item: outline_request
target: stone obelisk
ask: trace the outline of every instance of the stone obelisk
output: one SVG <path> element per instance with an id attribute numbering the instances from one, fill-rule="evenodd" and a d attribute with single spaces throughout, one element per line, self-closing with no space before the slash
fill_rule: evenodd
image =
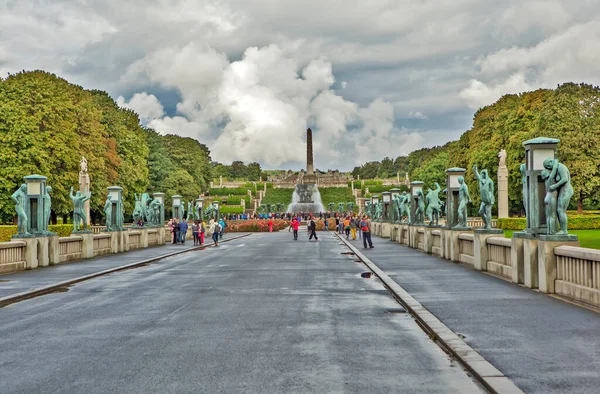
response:
<path id="1" fill-rule="evenodd" d="M 313 184 L 317 183 L 317 178 L 314 173 L 313 162 L 313 152 L 312 135 L 312 131 L 309 127 L 307 130 L 307 164 L 306 169 L 307 173 L 303 177 L 302 183 L 307 184 Z"/>
<path id="2" fill-rule="evenodd" d="M 498 155 L 499 159 L 499 163 L 497 175 L 498 189 L 498 218 L 509 218 L 508 199 L 508 169 L 506 165 L 506 152 L 503 148 Z"/>

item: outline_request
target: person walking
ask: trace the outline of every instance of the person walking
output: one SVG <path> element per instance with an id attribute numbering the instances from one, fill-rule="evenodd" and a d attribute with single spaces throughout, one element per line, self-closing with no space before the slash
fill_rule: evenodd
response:
<path id="1" fill-rule="evenodd" d="M 324 222 L 324 231 L 329 231 L 328 227 L 329 223 L 329 220 L 326 215 Z"/>
<path id="2" fill-rule="evenodd" d="M 193 241 L 194 245 L 198 245 L 199 243 L 199 227 L 197 219 L 192 225 L 192 229 Z"/>
<path id="3" fill-rule="evenodd" d="M 311 217 L 308 227 L 309 227 L 309 232 L 310 236 L 309 237 L 309 242 L 314 237 L 317 242 L 318 240 L 318 238 L 316 234 L 316 224 L 313 218 Z"/>
<path id="4" fill-rule="evenodd" d="M 348 239 L 350 234 L 350 217 L 346 217 L 343 222 L 344 230 L 346 237 L 346 239 Z"/>
<path id="5" fill-rule="evenodd" d="M 221 230 L 220 225 L 218 222 L 213 222 L 212 230 L 213 230 L 212 234 L 212 238 L 214 243 L 214 246 L 217 247 L 218 245 L 219 238 L 219 234 Z"/>
<path id="6" fill-rule="evenodd" d="M 358 228 L 357 224 L 358 218 L 354 217 L 352 217 L 350 221 L 350 228 L 352 239 L 352 240 L 356 240 L 357 226 Z"/>
<path id="7" fill-rule="evenodd" d="M 367 242 L 369 246 L 369 248 L 374 248 L 371 238 L 371 222 L 368 216 L 366 214 L 362 219 L 360 223 L 362 233 L 363 237 L 363 245 L 366 250 L 367 246 Z"/>
<path id="8" fill-rule="evenodd" d="M 202 220 L 199 227 L 199 241 L 200 245 L 203 245 L 205 241 L 206 225 L 204 221 Z"/>
<path id="9" fill-rule="evenodd" d="M 291 226 L 293 230 L 293 238 L 294 240 L 298 240 L 298 232 L 300 224 L 300 222 L 299 218 L 292 219 Z"/>
<path id="10" fill-rule="evenodd" d="M 177 244 L 179 241 L 179 224 L 177 219 L 174 219 L 173 222 L 173 244 Z"/>
<path id="11" fill-rule="evenodd" d="M 224 231 L 227 225 L 225 221 L 222 219 L 220 219 L 218 223 L 219 223 L 220 226 L 219 239 L 222 239 L 223 237 Z"/>
<path id="12" fill-rule="evenodd" d="M 182 219 L 182 220 L 179 224 L 179 235 L 181 244 L 185 244 L 186 237 L 187 235 L 188 225 L 186 221 L 186 219 Z"/>

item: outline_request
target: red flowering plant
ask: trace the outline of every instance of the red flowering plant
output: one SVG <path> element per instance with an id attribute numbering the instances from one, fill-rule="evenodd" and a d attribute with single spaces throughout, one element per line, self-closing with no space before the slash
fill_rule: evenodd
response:
<path id="1" fill-rule="evenodd" d="M 261 219 L 259 220 L 234 220 L 228 221 L 224 232 L 269 232 L 269 227 L 268 225 L 269 219 Z M 273 219 L 273 231 L 278 231 L 283 230 L 289 227 L 289 222 L 285 220 L 281 219 Z"/>

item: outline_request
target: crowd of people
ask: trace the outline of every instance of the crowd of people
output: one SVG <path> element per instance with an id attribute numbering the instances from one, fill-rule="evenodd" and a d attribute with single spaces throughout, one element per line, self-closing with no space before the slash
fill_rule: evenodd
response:
<path id="1" fill-rule="evenodd" d="M 211 218 L 207 224 L 204 220 L 198 220 L 190 221 L 194 245 L 204 245 L 205 241 L 205 236 L 208 234 L 212 235 L 214 246 L 218 246 L 218 243 L 223 237 L 224 232 L 227 225 L 226 221 L 222 218 L 217 221 Z M 185 218 L 180 221 L 177 219 L 169 219 L 168 226 L 172 234 L 172 244 L 185 244 L 187 233 L 190 227 L 187 220 Z"/>
<path id="2" fill-rule="evenodd" d="M 275 213 L 246 215 L 248 214 L 239 214 L 224 215 L 218 220 L 211 219 L 207 224 L 204 220 L 194 220 L 189 222 L 185 219 L 169 219 L 168 226 L 172 234 L 172 244 L 184 244 L 191 224 L 191 228 L 194 245 L 205 245 L 205 235 L 212 235 L 214 246 L 218 246 L 218 242 L 222 239 L 228 221 L 259 219 L 268 220 L 269 233 L 273 231 L 274 219 L 284 219 L 290 222 L 289 231 L 293 231 L 293 239 L 298 241 L 298 233 L 301 222 L 306 221 L 309 241 L 318 241 L 317 230 L 319 221 L 323 223 L 323 231 L 329 231 L 330 223 L 335 222 L 335 228 L 338 233 L 346 236 L 346 239 L 362 239 L 364 248 L 374 248 L 371 238 L 371 221 L 368 215 L 360 214 L 343 214 L 324 212 L 318 214 L 304 213 Z"/>

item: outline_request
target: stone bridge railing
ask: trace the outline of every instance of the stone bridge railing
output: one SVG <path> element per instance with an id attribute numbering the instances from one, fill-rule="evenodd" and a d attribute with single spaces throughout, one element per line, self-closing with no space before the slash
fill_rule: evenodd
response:
<path id="1" fill-rule="evenodd" d="M 105 232 L 73 235 L 66 237 L 44 237 L 19 239 L 8 242 L 0 242 L 0 274 L 64 263 L 72 261 L 121 252 L 152 246 L 164 245 L 166 241 L 171 239 L 167 228 L 140 228 L 138 229 L 129 229 L 118 232 Z"/>
<path id="2" fill-rule="evenodd" d="M 578 242 L 551 242 L 543 238 L 535 239 L 508 238 L 481 230 L 457 230 L 435 227 L 375 222 L 371 226 L 374 234 L 422 251 L 502 278 L 548 294 L 554 294 L 600 308 L 600 250 L 581 248 Z"/>

